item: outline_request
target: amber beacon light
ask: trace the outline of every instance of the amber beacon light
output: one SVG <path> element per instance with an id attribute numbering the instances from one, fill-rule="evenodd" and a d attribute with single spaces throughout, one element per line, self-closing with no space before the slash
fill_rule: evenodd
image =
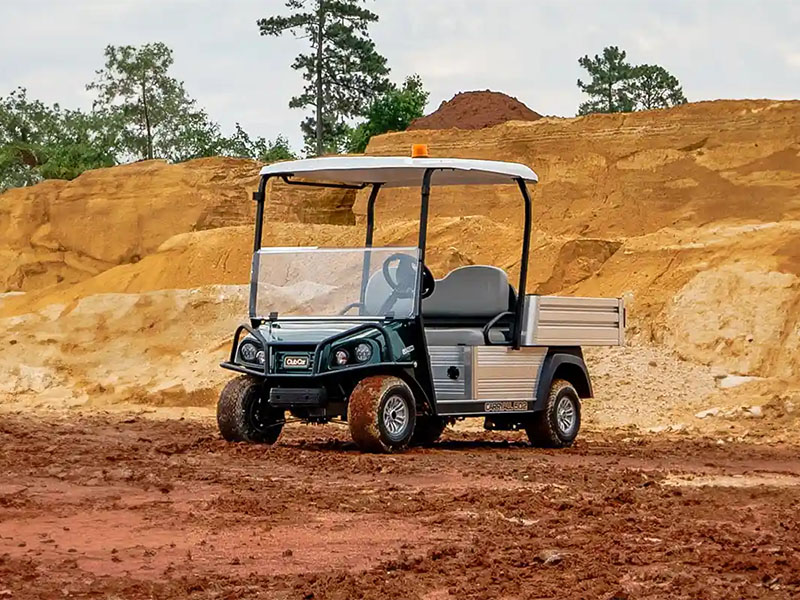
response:
<path id="1" fill-rule="evenodd" d="M 428 148 L 427 144 L 413 144 L 412 147 L 411 158 L 429 158 Z"/>

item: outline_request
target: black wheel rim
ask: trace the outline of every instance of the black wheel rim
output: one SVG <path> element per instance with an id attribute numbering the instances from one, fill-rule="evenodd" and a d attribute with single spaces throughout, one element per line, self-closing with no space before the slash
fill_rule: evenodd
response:
<path id="1" fill-rule="evenodd" d="M 247 403 L 246 416 L 248 424 L 255 430 L 260 433 L 264 433 L 268 431 L 270 426 L 274 424 L 270 418 L 270 413 L 268 404 L 264 399 L 261 393 L 256 390 L 251 392 L 251 400 Z"/>

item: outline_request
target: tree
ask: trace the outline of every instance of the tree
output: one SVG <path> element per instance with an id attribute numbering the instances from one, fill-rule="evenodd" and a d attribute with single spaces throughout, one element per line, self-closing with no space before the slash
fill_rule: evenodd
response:
<path id="1" fill-rule="evenodd" d="M 56 135 L 58 126 L 57 107 L 51 108 L 36 100 L 28 100 L 26 89 L 18 88 L 5 97 L 0 99 L 0 190 L 34 183 L 42 179 L 37 170 L 46 159 L 45 148 L 49 140 Z"/>
<path id="2" fill-rule="evenodd" d="M 140 46 L 107 47 L 105 68 L 97 72 L 98 78 L 86 87 L 98 93 L 91 112 L 63 109 L 57 104 L 50 106 L 28 97 L 25 89 L 19 88 L 0 98 L 0 191 L 10 188 L 35 184 L 44 179 L 73 179 L 86 170 L 110 166 L 133 159 L 160 157 L 175 162 L 219 154 L 246 157 L 268 162 L 295 158 L 287 139 L 279 135 L 273 142 L 260 137 L 252 139 L 237 122 L 235 132 L 229 139 L 222 135 L 219 127 L 187 94 L 182 84 L 169 75 L 173 54 L 163 43 Z"/>
<path id="3" fill-rule="evenodd" d="M 637 110 L 647 110 L 665 108 L 686 103 L 687 101 L 678 80 L 661 66 L 644 64 L 635 67 L 629 85 L 630 94 Z"/>
<path id="4" fill-rule="evenodd" d="M 104 115 L 77 111 L 62 110 L 59 105 L 48 106 L 37 100 L 29 100 L 25 88 L 19 88 L 0 100 L 0 191 L 12 187 L 31 185 L 47 178 L 71 179 L 88 169 L 110 166 L 116 163 L 114 152 L 116 142 L 117 128 Z"/>
<path id="5" fill-rule="evenodd" d="M 297 158 L 291 149 L 287 138 L 279 134 L 274 141 L 269 141 L 262 137 L 253 139 L 237 122 L 234 134 L 224 142 L 223 153 L 228 156 L 253 159 L 268 163 L 276 162 L 284 160 L 291 160 Z"/>
<path id="6" fill-rule="evenodd" d="M 392 85 L 391 89 L 374 101 L 370 106 L 366 115 L 367 121 L 354 128 L 351 134 L 348 152 L 361 153 L 365 151 L 371 137 L 391 131 L 401 131 L 406 129 L 414 119 L 422 116 L 430 94 L 424 89 L 421 78 L 416 74 L 406 78 L 401 88 Z"/>
<path id="7" fill-rule="evenodd" d="M 585 93 L 589 95 L 591 99 L 579 105 L 578 114 L 582 115 L 599 112 L 609 113 L 633 111 L 634 103 L 630 96 L 629 83 L 633 75 L 633 67 L 625 61 L 627 53 L 614 46 L 604 48 L 602 56 L 595 55 L 593 59 L 586 55 L 578 60 L 580 66 L 587 70 L 591 78 L 590 83 L 585 83 L 579 78 L 577 82 L 578 87 Z"/>
<path id="8" fill-rule="evenodd" d="M 189 97 L 182 83 L 168 73 L 173 63 L 172 51 L 161 42 L 140 46 L 107 46 L 105 50 L 105 67 L 97 72 L 97 79 L 88 85 L 86 89 L 97 91 L 97 98 L 94 105 L 96 111 L 115 116 L 121 124 L 121 149 L 133 158 L 148 159 L 160 157 L 175 161 L 213 154 L 218 150 L 220 139 L 218 126 L 209 120 L 205 112 L 196 108 L 196 102 Z"/>
<path id="9" fill-rule="evenodd" d="M 257 156 L 258 160 L 268 163 L 297 159 L 297 157 L 291 149 L 287 138 L 279 134 L 274 141 L 267 141 L 265 150 Z"/>
<path id="10" fill-rule="evenodd" d="M 76 110 L 66 110 L 61 114 L 59 135 L 50 141 L 45 152 L 46 160 L 38 171 L 43 179 L 73 179 L 88 170 L 117 165 L 115 148 L 117 143 L 119 130 L 118 125 L 106 115 L 97 113 L 86 113 Z"/>
<path id="11" fill-rule="evenodd" d="M 591 98 L 579 106 L 578 114 L 626 112 L 670 107 L 687 102 L 678 80 L 661 66 L 644 64 L 633 66 L 626 62 L 626 52 L 614 46 L 604 48 L 602 57 L 597 55 L 592 59 L 586 56 L 578 60 L 580 66 L 587 70 L 592 79 L 588 84 L 579 79 L 577 85 L 584 92 Z"/>
<path id="12" fill-rule="evenodd" d="M 298 54 L 291 67 L 302 72 L 306 84 L 302 94 L 292 98 L 289 104 L 291 108 L 314 107 L 314 115 L 307 118 L 301 123 L 306 142 L 307 149 L 319 156 L 327 152 L 338 152 L 349 136 L 348 120 L 362 115 L 377 96 L 389 89 L 387 60 L 376 51 L 374 43 L 369 37 L 368 26 L 378 20 L 378 15 L 361 6 L 365 0 L 287 0 L 285 5 L 292 13 L 288 16 L 275 16 L 258 20 L 261 36 L 279 36 L 288 32 L 309 41 L 311 52 Z"/>

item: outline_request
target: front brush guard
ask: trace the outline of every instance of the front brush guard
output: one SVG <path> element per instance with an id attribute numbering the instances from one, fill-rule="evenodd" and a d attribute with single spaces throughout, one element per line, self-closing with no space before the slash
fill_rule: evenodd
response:
<path id="1" fill-rule="evenodd" d="M 220 364 L 222 368 L 261 377 L 269 377 L 268 368 L 272 361 L 272 349 L 276 347 L 291 347 L 296 346 L 297 342 L 267 342 L 259 330 L 243 323 L 236 330 L 234 337 L 229 360 Z M 385 327 L 377 323 L 365 323 L 330 336 L 317 343 L 313 355 L 310 372 L 272 374 L 281 377 L 293 377 L 312 378 L 333 375 L 358 370 L 385 366 L 400 367 L 413 367 L 413 362 L 383 362 L 383 355 L 380 362 L 338 368 L 332 371 L 322 371 L 321 359 L 324 349 L 336 342 L 364 331 L 375 330 L 379 331 L 384 341 L 386 351 L 391 347 L 389 333 Z M 262 370 L 249 366 L 240 365 L 236 363 L 236 355 L 239 345 L 240 338 L 243 331 L 247 331 L 251 335 L 260 343 L 266 354 L 266 359 Z"/>

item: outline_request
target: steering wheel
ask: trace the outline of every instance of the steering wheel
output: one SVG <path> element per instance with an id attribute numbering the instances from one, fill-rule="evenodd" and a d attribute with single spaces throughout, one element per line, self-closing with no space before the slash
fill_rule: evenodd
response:
<path id="1" fill-rule="evenodd" d="M 425 264 L 419 262 L 412 256 L 402 253 L 394 253 L 385 260 L 382 266 L 382 272 L 386 281 L 392 289 L 397 298 L 410 297 L 417 275 L 417 264 L 422 264 L 422 278 L 420 294 L 423 299 L 428 297 L 433 293 L 435 286 L 435 280 L 431 272 Z M 395 270 L 396 277 L 392 277 L 391 266 L 397 262 Z"/>

